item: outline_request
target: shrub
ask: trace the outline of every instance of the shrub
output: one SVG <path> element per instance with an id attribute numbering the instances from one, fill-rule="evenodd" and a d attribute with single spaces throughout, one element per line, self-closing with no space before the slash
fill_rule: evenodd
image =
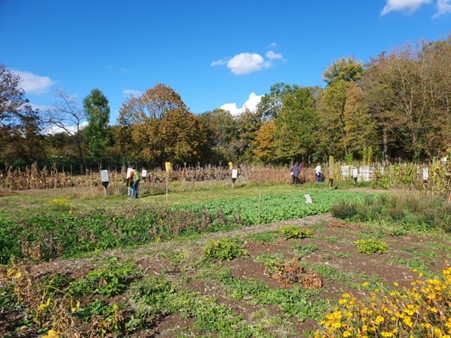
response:
<path id="1" fill-rule="evenodd" d="M 357 248 L 358 252 L 367 254 L 371 254 L 375 253 L 382 254 L 388 252 L 388 245 L 384 242 L 377 240 L 371 239 L 367 239 L 369 240 L 359 240 L 354 242 Z"/>
<path id="2" fill-rule="evenodd" d="M 224 238 L 226 239 L 221 239 L 217 241 L 210 241 L 208 242 L 204 251 L 204 256 L 206 260 L 212 259 L 216 259 L 222 261 L 230 261 L 236 258 L 248 255 L 247 251 L 242 249 L 240 243 L 236 239 Z"/>
<path id="3" fill-rule="evenodd" d="M 351 202 L 344 200 L 340 201 L 331 207 L 330 211 L 333 216 L 342 219 L 349 219 L 357 215 L 358 214 L 357 210 L 357 206 L 356 203 Z"/>
<path id="4" fill-rule="evenodd" d="M 313 233 L 311 230 L 296 226 L 286 226 L 279 229 L 279 232 L 284 235 L 287 240 L 292 238 L 301 239 L 307 238 L 311 238 L 313 237 Z"/>

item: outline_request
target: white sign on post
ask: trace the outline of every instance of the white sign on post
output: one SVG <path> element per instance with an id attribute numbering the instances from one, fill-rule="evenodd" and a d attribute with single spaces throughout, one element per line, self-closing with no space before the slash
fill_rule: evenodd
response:
<path id="1" fill-rule="evenodd" d="M 134 170 L 132 168 L 128 168 L 127 170 L 127 174 L 126 178 L 129 179 L 130 179 L 131 175 L 131 172 Z"/>
<path id="2" fill-rule="evenodd" d="M 147 170 L 143 169 L 141 174 L 142 178 L 146 178 L 147 176 Z"/>
<path id="3" fill-rule="evenodd" d="M 423 168 L 423 181 L 427 181 L 428 179 L 428 168 Z"/>
<path id="4" fill-rule="evenodd" d="M 310 204 L 314 203 L 312 201 L 312 200 L 311 196 L 308 194 L 303 195 L 305 196 L 305 203 Z"/>
<path id="5" fill-rule="evenodd" d="M 235 178 L 236 179 L 238 175 L 238 170 L 237 169 L 233 169 L 232 172 L 232 178 Z"/>
<path id="6" fill-rule="evenodd" d="M 104 182 L 109 182 L 109 177 L 108 170 L 102 170 L 100 171 L 101 177 L 101 181 Z"/>

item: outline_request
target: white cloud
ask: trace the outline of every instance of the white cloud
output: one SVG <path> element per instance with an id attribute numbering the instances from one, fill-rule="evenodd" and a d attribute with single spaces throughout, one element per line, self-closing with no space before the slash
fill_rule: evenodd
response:
<path id="1" fill-rule="evenodd" d="M 283 57 L 282 54 L 278 53 L 275 53 L 275 52 L 271 50 L 266 53 L 266 57 L 271 60 L 276 59 L 282 59 L 283 61 Z"/>
<path id="2" fill-rule="evenodd" d="M 227 64 L 227 59 L 223 59 L 221 60 L 217 60 L 212 62 L 211 65 L 214 66 L 219 65 L 223 65 Z"/>
<path id="3" fill-rule="evenodd" d="M 432 0 L 387 0 L 387 2 L 385 6 L 382 11 L 381 15 L 384 15 L 390 13 L 388 12 L 397 11 L 403 11 L 408 13 L 412 13 L 416 11 L 421 5 L 426 4 L 430 4 Z"/>
<path id="4" fill-rule="evenodd" d="M 256 53 L 241 53 L 236 55 L 231 59 L 227 62 L 227 66 L 233 73 L 237 75 L 241 75 L 250 73 L 261 70 L 262 68 L 267 67 L 263 57 Z"/>
<path id="5" fill-rule="evenodd" d="M 256 111 L 257 106 L 260 101 L 262 96 L 258 95 L 257 95 L 253 92 L 251 92 L 247 100 L 243 105 L 241 108 L 238 108 L 236 103 L 231 103 L 225 104 L 220 107 L 220 109 L 228 110 L 233 116 L 237 116 L 247 109 L 248 110 L 254 112 Z"/>
<path id="6" fill-rule="evenodd" d="M 128 97 L 128 96 L 132 96 L 137 97 L 141 96 L 142 93 L 140 91 L 132 89 L 124 89 L 122 92 L 124 95 Z"/>
<path id="7" fill-rule="evenodd" d="M 21 79 L 20 86 L 26 93 L 41 94 L 48 92 L 49 88 L 54 84 L 54 81 L 49 78 L 50 77 L 36 75 L 30 72 L 18 71 L 13 72 L 18 75 Z"/>
<path id="8" fill-rule="evenodd" d="M 66 126 L 66 129 L 53 125 L 50 125 L 40 132 L 45 135 L 51 135 L 59 133 L 64 133 L 69 134 L 69 133 L 73 134 L 77 132 L 77 127 L 75 126 Z M 85 121 L 80 124 L 79 130 L 84 129 L 87 125 L 88 127 L 88 123 L 89 122 Z"/>
<path id="9" fill-rule="evenodd" d="M 238 54 L 228 59 L 224 59 L 216 60 L 211 63 L 212 66 L 221 65 L 226 65 L 229 70 L 236 75 L 243 75 L 259 71 L 262 69 L 272 67 L 272 60 L 279 59 L 284 60 L 282 54 L 276 53 L 273 51 L 268 51 L 266 54 L 266 59 L 258 53 L 250 53 L 246 52 Z"/>
<path id="10" fill-rule="evenodd" d="M 272 49 L 277 47 L 277 43 L 276 42 L 272 42 L 271 44 L 267 46 L 267 49 Z"/>
<path id="11" fill-rule="evenodd" d="M 442 15 L 451 14 L 451 0 L 438 0 L 437 2 L 437 6 L 438 12 L 434 15 L 434 19 L 435 18 Z"/>

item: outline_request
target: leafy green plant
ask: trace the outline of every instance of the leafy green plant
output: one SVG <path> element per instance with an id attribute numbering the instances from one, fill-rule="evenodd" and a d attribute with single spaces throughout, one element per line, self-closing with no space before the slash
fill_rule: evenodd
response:
<path id="1" fill-rule="evenodd" d="M 236 258 L 248 255 L 247 251 L 241 248 L 241 244 L 238 240 L 230 238 L 226 238 L 215 241 L 209 241 L 206 246 L 204 252 L 204 258 L 208 260 L 211 259 L 223 261 L 230 261 Z"/>
<path id="2" fill-rule="evenodd" d="M 309 244 L 305 245 L 300 245 L 296 248 L 296 252 L 299 257 L 301 258 L 306 256 L 314 252 L 318 251 L 318 249 L 317 245 L 313 244 Z"/>
<path id="3" fill-rule="evenodd" d="M 358 240 L 354 242 L 354 243 L 357 248 L 358 252 L 366 254 L 382 254 L 388 252 L 388 246 L 385 242 L 374 239 L 369 239 L 365 240 L 361 239 L 363 240 Z"/>
<path id="4" fill-rule="evenodd" d="M 286 226 L 279 229 L 279 233 L 283 234 L 287 240 L 293 238 L 298 239 L 311 238 L 313 237 L 313 233 L 311 230 L 301 227 L 296 226 L 292 225 L 294 226 Z"/>
<path id="5" fill-rule="evenodd" d="M 263 232 L 261 233 L 257 233 L 248 235 L 246 238 L 246 240 L 250 242 L 265 243 L 273 243 L 277 242 L 278 238 L 277 234 L 270 232 Z"/>
<path id="6" fill-rule="evenodd" d="M 122 293 L 127 287 L 127 282 L 132 279 L 138 274 L 138 269 L 133 261 L 120 262 L 114 257 L 107 261 L 107 263 L 103 269 L 90 271 L 84 278 L 76 280 L 70 283 L 69 292 L 73 295 L 99 294 L 108 297 Z"/>

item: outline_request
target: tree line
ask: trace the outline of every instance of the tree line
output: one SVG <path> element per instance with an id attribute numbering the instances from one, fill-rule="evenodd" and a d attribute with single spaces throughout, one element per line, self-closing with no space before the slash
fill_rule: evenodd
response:
<path id="1" fill-rule="evenodd" d="M 160 166 L 167 160 L 179 166 L 206 164 L 226 165 L 229 161 L 242 163 L 287 164 L 294 160 L 308 163 L 327 160 L 331 155 L 340 160 L 427 161 L 438 156 L 449 156 L 451 149 L 451 122 L 450 118 L 451 90 L 451 34 L 447 39 L 406 45 L 388 52 L 384 52 L 364 63 L 350 57 L 337 60 L 327 67 L 323 75 L 325 87 L 280 83 L 274 84 L 262 98 L 255 111 L 246 110 L 238 116 L 233 116 L 228 110 L 216 109 L 197 115 L 191 113 L 177 92 L 166 84 L 158 84 L 138 96 L 130 96 L 122 103 L 116 125 L 109 125 L 110 111 L 108 100 L 100 89 L 94 89 L 83 99 L 82 106 L 71 96 L 61 91 L 56 93 L 57 103 L 45 111 L 34 110 L 20 87 L 20 78 L 4 66 L 0 64 L 0 162 L 15 165 L 27 165 L 33 163 L 71 167 L 76 171 L 95 166 L 107 167 L 136 163 L 150 168 Z"/>

